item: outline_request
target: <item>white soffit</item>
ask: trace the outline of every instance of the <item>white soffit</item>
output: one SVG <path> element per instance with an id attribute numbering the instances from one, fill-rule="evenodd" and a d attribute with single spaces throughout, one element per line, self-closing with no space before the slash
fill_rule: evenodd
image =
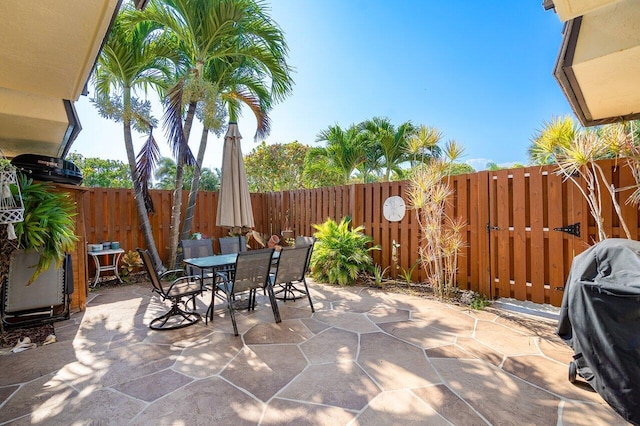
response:
<path id="1" fill-rule="evenodd" d="M 33 153 L 55 157 L 59 156 L 61 144 L 70 129 L 69 118 L 63 100 L 0 88 L 0 146 L 5 157 L 13 157 L 22 153 Z"/>
<path id="2" fill-rule="evenodd" d="M 640 118 L 640 85 L 637 80 L 640 75 L 640 0 L 621 0 L 599 8 L 568 22 L 563 39 L 563 44 L 556 67 L 555 74 L 576 114 L 583 125 L 589 126 Z"/>
<path id="3" fill-rule="evenodd" d="M 88 78 L 113 16 L 119 4 L 119 0 L 49 0 L 45 1 L 4 0 L 0 2 L 0 39 L 2 43 L 0 47 L 0 87 L 62 99 L 76 101 L 81 93 Z"/>
<path id="4" fill-rule="evenodd" d="M 623 0 L 553 0 L 553 4 L 555 11 L 561 20 L 564 22 L 577 17 L 585 15 L 602 7 L 616 3 Z"/>
<path id="5" fill-rule="evenodd" d="M 633 113 L 640 113 L 640 2 L 636 0 L 628 0 L 593 12 L 583 17 L 576 45 L 572 67 L 590 113 L 593 119 L 600 119 L 608 117 L 623 116 Z"/>

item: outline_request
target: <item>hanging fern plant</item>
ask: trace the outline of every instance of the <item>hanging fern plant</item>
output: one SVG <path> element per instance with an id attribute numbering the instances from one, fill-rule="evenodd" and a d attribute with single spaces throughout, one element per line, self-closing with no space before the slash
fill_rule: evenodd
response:
<path id="1" fill-rule="evenodd" d="M 59 268 L 66 254 L 74 250 L 78 239 L 75 233 L 75 204 L 66 193 L 54 192 L 53 187 L 50 183 L 42 182 L 35 183 L 30 179 L 21 174 L 19 180 L 24 206 L 24 221 L 14 225 L 18 246 L 26 250 L 34 250 L 40 252 L 40 259 L 28 284 L 34 281 L 39 274 L 47 270 L 54 261 Z"/>

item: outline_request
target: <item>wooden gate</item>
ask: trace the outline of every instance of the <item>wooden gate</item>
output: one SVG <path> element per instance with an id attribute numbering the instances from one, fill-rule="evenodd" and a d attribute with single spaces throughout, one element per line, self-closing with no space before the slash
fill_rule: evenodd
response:
<path id="1" fill-rule="evenodd" d="M 583 230 L 587 223 L 588 212 L 579 190 L 572 184 L 563 183 L 562 177 L 550 172 L 549 168 L 530 167 L 489 172 L 488 199 L 489 221 L 486 226 L 489 237 L 489 284 L 491 297 L 506 297 L 560 306 L 566 278 L 574 255 L 585 250 L 588 233 Z"/>

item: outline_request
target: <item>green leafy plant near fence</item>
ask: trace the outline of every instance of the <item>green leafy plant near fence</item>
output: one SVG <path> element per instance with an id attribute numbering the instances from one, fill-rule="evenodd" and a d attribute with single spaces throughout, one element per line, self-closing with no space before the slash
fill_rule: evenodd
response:
<path id="1" fill-rule="evenodd" d="M 138 268 L 142 267 L 143 263 L 141 258 L 138 252 L 130 250 L 122 256 L 120 261 L 121 265 L 121 270 L 120 274 L 122 278 L 126 281 L 130 281 L 129 276 Z"/>
<path id="2" fill-rule="evenodd" d="M 67 252 L 74 252 L 77 239 L 75 232 L 75 204 L 66 193 L 55 192 L 52 185 L 44 182 L 35 183 L 23 175 L 19 175 L 19 180 L 24 206 L 24 221 L 14 224 L 19 247 L 28 250 L 37 250 L 40 254 L 40 259 L 30 280 L 34 281 L 40 273 L 48 269 L 53 261 L 60 267 Z"/>
<path id="3" fill-rule="evenodd" d="M 351 228 L 351 218 L 344 217 L 339 224 L 330 219 L 322 224 L 312 226 L 318 231 L 314 234 L 317 239 L 311 262 L 311 269 L 315 278 L 321 281 L 344 286 L 352 285 L 361 272 L 369 271 L 373 263 L 370 253 L 371 250 L 380 250 L 378 246 L 371 246 L 373 239 L 363 233 L 364 227 Z"/>

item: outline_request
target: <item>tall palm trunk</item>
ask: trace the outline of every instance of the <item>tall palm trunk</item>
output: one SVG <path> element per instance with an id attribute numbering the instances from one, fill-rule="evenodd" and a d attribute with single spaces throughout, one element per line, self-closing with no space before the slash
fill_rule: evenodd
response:
<path id="1" fill-rule="evenodd" d="M 144 201 L 141 184 L 138 178 L 135 155 L 133 146 L 131 128 L 130 114 L 124 114 L 123 125 L 125 147 L 126 151 L 134 187 L 134 197 L 140 223 L 145 243 L 157 268 L 161 273 L 165 269 L 156 247 L 151 226 Z M 123 103 L 124 111 L 131 111 L 131 97 L 130 88 L 125 88 L 123 99 Z"/>
<path id="2" fill-rule="evenodd" d="M 196 166 L 193 173 L 193 179 L 190 190 L 182 231 L 181 238 L 186 239 L 189 237 L 196 203 L 197 195 L 199 188 L 199 182 L 207 144 L 209 129 L 204 125 L 196 161 Z"/>
<path id="3" fill-rule="evenodd" d="M 182 152 L 188 147 L 182 147 L 176 162 L 176 178 L 171 217 L 170 236 L 170 254 L 169 261 L 170 269 L 175 269 L 177 258 L 177 251 L 180 235 L 180 229 L 182 201 L 182 196 L 184 177 L 184 172 L 185 154 Z M 197 102 L 190 102 L 183 130 L 185 143 L 188 143 L 189 136 L 195 113 Z"/>

